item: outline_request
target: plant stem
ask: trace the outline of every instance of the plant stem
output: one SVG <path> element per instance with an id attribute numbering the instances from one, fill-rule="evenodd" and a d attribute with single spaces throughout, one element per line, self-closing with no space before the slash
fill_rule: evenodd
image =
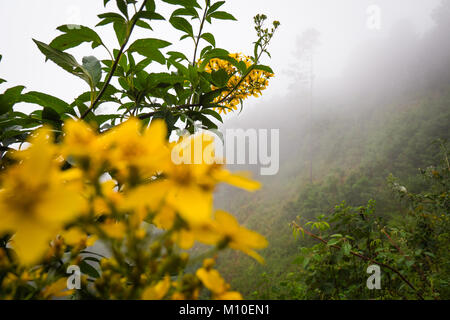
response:
<path id="1" fill-rule="evenodd" d="M 209 9 L 209 3 L 207 3 L 205 8 L 202 20 L 200 26 L 198 35 L 195 41 L 194 55 L 193 57 L 192 66 L 195 66 L 196 62 L 196 58 L 199 44 L 202 33 L 206 19 L 207 13 Z"/>
<path id="2" fill-rule="evenodd" d="M 131 21 L 131 24 L 128 32 L 123 44 L 122 45 L 117 56 L 105 81 L 102 88 L 94 101 L 91 105 L 83 114 L 79 119 L 84 119 L 89 113 L 95 109 L 100 101 L 113 77 L 119 62 L 124 52 L 130 38 L 133 30 L 137 22 L 138 18 L 136 18 Z M 139 12 L 143 11 L 148 0 L 144 0 L 139 10 Z"/>

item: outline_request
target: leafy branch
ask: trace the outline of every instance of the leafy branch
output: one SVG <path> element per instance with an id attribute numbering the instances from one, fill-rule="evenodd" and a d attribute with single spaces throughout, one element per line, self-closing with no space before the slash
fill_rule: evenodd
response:
<path id="1" fill-rule="evenodd" d="M 90 107 L 81 115 L 80 119 L 86 118 L 89 113 L 95 109 L 100 101 L 113 77 L 118 65 L 128 43 L 134 28 L 139 19 L 139 13 L 143 11 L 146 6 L 148 0 L 144 0 L 138 12 L 132 19 L 129 26 L 126 38 L 120 48 L 116 58 L 106 79 L 101 90 L 93 102 L 92 102 Z"/>
<path id="2" fill-rule="evenodd" d="M 354 256 L 365 261 L 367 261 L 385 268 L 390 270 L 399 276 L 416 294 L 422 301 L 424 298 L 417 288 L 397 269 L 389 265 L 375 260 L 352 250 L 348 253 Z M 339 245 L 333 244 L 329 244 L 329 242 L 321 237 L 311 232 L 300 226 L 295 222 L 290 223 L 293 227 L 293 228 L 298 230 L 312 238 L 319 241 L 327 246 L 340 250 L 343 248 Z"/>

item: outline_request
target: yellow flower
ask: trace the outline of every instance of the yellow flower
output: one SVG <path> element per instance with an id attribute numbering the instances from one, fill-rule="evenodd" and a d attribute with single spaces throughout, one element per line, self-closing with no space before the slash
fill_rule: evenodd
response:
<path id="1" fill-rule="evenodd" d="M 111 219 L 109 219 L 105 221 L 105 223 L 100 226 L 101 230 L 110 238 L 117 239 L 123 239 L 125 236 L 126 230 L 126 226 L 121 222 L 116 222 Z"/>
<path id="2" fill-rule="evenodd" d="M 170 147 L 172 158 L 168 160 L 165 170 L 161 172 L 163 177 L 153 180 L 148 183 L 129 190 L 125 190 L 123 203 L 120 210 L 135 211 L 142 221 L 150 213 L 154 214 L 153 223 L 164 229 L 171 229 L 177 213 L 192 226 L 201 225 L 211 220 L 213 200 L 213 193 L 217 184 L 223 182 L 252 191 L 259 188 L 260 184 L 251 180 L 243 174 L 233 174 L 223 168 L 221 161 L 215 157 L 214 146 L 214 139 L 211 135 L 201 134 L 185 138 L 178 143 L 174 144 Z"/>
<path id="3" fill-rule="evenodd" d="M 108 159 L 108 150 L 110 146 L 107 140 L 102 137 L 97 135 L 93 128 L 91 127 L 83 121 L 69 120 L 65 122 L 64 129 L 64 140 L 61 146 L 62 155 L 66 158 L 72 157 L 76 160 L 78 165 L 89 174 L 90 179 L 95 179 L 102 169 Z"/>
<path id="4" fill-rule="evenodd" d="M 9 232 L 15 232 L 13 239 L 15 248 L 21 261 L 26 264 L 36 262 L 45 252 L 51 239 L 53 239 L 65 223 L 73 219 L 82 212 L 86 205 L 84 199 L 81 195 L 81 186 L 76 179 L 67 179 L 72 171 L 60 172 L 59 162 L 55 160 L 57 156 L 57 148 L 51 142 L 53 137 L 48 129 L 44 128 L 37 131 L 30 141 L 31 147 L 14 155 L 21 162 L 8 170 L 1 178 L 3 187 L 0 191 L 0 233 Z"/>
<path id="5" fill-rule="evenodd" d="M 217 270 L 213 269 L 208 270 L 204 268 L 199 268 L 196 273 L 197 277 L 201 280 L 205 287 L 215 294 L 220 294 L 225 292 L 228 288 L 228 287 L 225 281 Z"/>
<path id="6" fill-rule="evenodd" d="M 142 295 L 142 300 L 160 300 L 164 298 L 169 290 L 171 286 L 170 276 L 166 275 L 163 280 L 159 281 L 157 284 L 146 289 L 144 291 Z"/>
<path id="7" fill-rule="evenodd" d="M 196 233 L 197 240 L 210 245 L 216 244 L 223 241 L 232 249 L 239 250 L 252 257 L 261 263 L 265 260 L 253 249 L 262 249 L 268 246 L 267 240 L 264 237 L 257 233 L 239 225 L 238 221 L 230 214 L 221 210 L 215 212 L 215 221 L 211 224 L 212 230 L 204 234 Z"/>
<path id="8" fill-rule="evenodd" d="M 50 299 L 56 297 L 62 297 L 67 296 L 73 294 L 74 290 L 67 290 L 67 278 L 60 278 L 60 279 L 44 288 L 40 295 L 42 295 L 44 299 Z"/>
<path id="9" fill-rule="evenodd" d="M 122 204 L 123 200 L 123 194 L 117 191 L 116 188 L 117 183 L 113 180 L 109 180 L 102 183 L 100 188 L 101 196 L 96 196 L 93 201 L 93 210 L 96 215 L 107 215 L 111 214 L 111 206 L 117 208 Z"/>
<path id="10" fill-rule="evenodd" d="M 169 160 L 167 144 L 166 138 L 167 134 L 167 129 L 164 121 L 160 120 L 153 121 L 149 129 L 141 130 L 142 123 L 137 119 L 132 118 L 106 134 L 105 139 L 110 142 L 113 146 L 110 156 L 110 163 L 114 168 L 118 170 L 119 174 L 122 179 L 129 178 L 133 179 L 138 178 L 149 178 L 159 171 L 161 171 Z"/>
<path id="11" fill-rule="evenodd" d="M 177 232 L 176 232 L 172 235 L 172 239 L 178 244 L 181 249 L 185 249 L 186 250 L 190 249 L 194 245 L 195 239 L 195 234 L 185 229 L 183 229 Z"/>
<path id="12" fill-rule="evenodd" d="M 226 170 L 224 170 L 220 160 L 215 157 L 214 140 L 212 136 L 205 134 L 201 134 L 183 139 L 180 143 L 172 146 L 172 159 L 176 158 L 164 173 L 167 179 L 154 185 L 162 190 L 166 190 L 166 202 L 180 214 L 180 216 L 192 225 L 201 224 L 211 219 L 213 198 L 212 194 L 217 184 L 221 182 L 225 182 L 250 190 L 254 190 L 258 189 L 260 185 L 243 176 L 234 175 Z"/>
<path id="13" fill-rule="evenodd" d="M 237 106 L 244 100 L 251 96 L 258 97 L 261 93 L 261 91 L 266 89 L 269 83 L 268 80 L 274 76 L 273 74 L 268 72 L 254 69 L 246 76 L 244 74 L 240 74 L 238 69 L 230 62 L 222 59 L 217 58 L 215 59 L 211 59 L 205 67 L 205 71 L 209 73 L 220 70 L 225 70 L 230 77 L 226 88 L 214 101 L 214 103 L 219 103 L 224 107 L 220 108 L 216 108 L 217 112 L 226 114 L 235 110 L 237 110 Z M 232 53 L 229 56 L 237 61 L 245 63 L 247 69 L 253 65 L 251 58 L 239 53 Z M 218 87 L 212 86 L 212 90 L 220 89 Z"/>
<path id="14" fill-rule="evenodd" d="M 216 295 L 215 298 L 217 300 L 243 300 L 243 299 L 242 295 L 238 292 L 234 291 L 228 291 L 221 294 Z"/>
<path id="15" fill-rule="evenodd" d="M 60 234 L 63 239 L 65 244 L 72 246 L 76 246 L 85 247 L 93 246 L 97 239 L 97 237 L 95 236 L 89 236 L 84 232 L 77 228 L 73 228 L 64 231 Z"/>
<path id="16" fill-rule="evenodd" d="M 213 294 L 214 299 L 219 300 L 241 300 L 242 296 L 237 292 L 232 292 L 228 291 L 230 287 L 222 277 L 218 271 L 209 267 L 210 261 L 205 261 L 203 267 L 197 270 L 196 274 L 206 288 L 210 290 Z"/>

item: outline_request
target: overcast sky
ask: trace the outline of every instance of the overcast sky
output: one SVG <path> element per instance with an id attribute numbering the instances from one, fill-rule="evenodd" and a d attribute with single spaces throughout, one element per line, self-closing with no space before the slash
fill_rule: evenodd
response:
<path id="1" fill-rule="evenodd" d="M 392 26 L 398 21 L 407 19 L 413 24 L 417 32 L 422 33 L 432 26 L 430 14 L 440 1 L 435 0 L 289 0 L 228 0 L 223 9 L 231 13 L 237 18 L 239 22 L 219 21 L 208 27 L 207 31 L 215 33 L 218 46 L 234 52 L 252 53 L 252 43 L 255 39 L 252 18 L 256 13 L 266 13 L 271 20 L 275 19 L 280 21 L 282 25 L 271 46 L 272 60 L 266 59 L 263 63 L 271 65 L 277 74 L 267 92 L 268 96 L 283 95 L 292 79 L 289 71 L 295 61 L 295 47 L 297 37 L 305 30 L 312 27 L 317 29 L 321 34 L 321 45 L 317 54 L 316 64 L 318 80 L 336 77 L 344 66 L 348 64 L 349 54 L 359 45 L 376 37 L 386 36 Z M 42 91 L 62 98 L 69 102 L 75 97 L 88 89 L 83 81 L 69 74 L 50 62 L 44 63 L 44 58 L 33 43 L 32 38 L 48 43 L 59 33 L 54 29 L 60 25 L 70 23 L 80 24 L 92 27 L 98 22 L 97 14 L 104 12 L 102 0 L 41 0 L 37 1 L 23 0 L 8 1 L 0 0 L 0 54 L 4 55 L 0 67 L 0 78 L 5 78 L 9 82 L 2 85 L 1 92 L 7 86 L 22 84 L 29 90 Z M 192 43 L 186 40 L 180 44 L 177 40 L 180 34 L 165 22 L 154 26 L 155 32 L 141 31 L 136 34 L 137 37 L 157 37 L 169 40 L 176 44 L 170 50 L 179 49 L 192 54 Z M 372 30 L 367 27 L 368 7 L 376 4 L 381 10 L 381 30 Z M 94 55 L 101 59 L 107 57 L 103 49 L 99 48 L 93 51 L 88 45 L 71 51 L 80 62 L 83 56 Z M 111 48 L 118 48 L 110 27 L 102 27 L 100 33 L 105 36 L 106 42 Z M 170 16 L 169 5 L 162 4 L 158 11 L 166 17 Z M 110 1 L 110 7 L 115 7 L 114 1 Z"/>

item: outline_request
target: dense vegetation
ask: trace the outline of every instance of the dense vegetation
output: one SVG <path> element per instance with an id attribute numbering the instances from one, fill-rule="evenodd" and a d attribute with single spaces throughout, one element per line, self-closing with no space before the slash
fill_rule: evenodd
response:
<path id="1" fill-rule="evenodd" d="M 314 182 L 309 182 L 308 123 L 307 100 L 296 91 L 278 105 L 287 105 L 281 115 L 271 113 L 271 126 L 282 128 L 282 164 L 279 176 L 264 178 L 264 190 L 252 197 L 229 190 L 223 190 L 219 203 L 233 197 L 233 203 L 229 204 L 241 221 L 266 236 L 271 244 L 263 253 L 267 263 L 261 266 L 233 252 L 221 259 L 221 269 L 231 283 L 248 297 L 273 299 L 449 299 L 448 286 L 450 258 L 447 251 L 450 230 L 448 193 L 449 185 L 448 147 L 450 115 L 450 53 L 445 35 L 449 28 L 448 15 L 450 4 L 444 1 L 434 15 L 436 26 L 422 37 L 399 25 L 390 38 L 370 47 L 374 51 L 369 55 L 356 56 L 346 72 L 346 88 L 335 84 L 334 90 L 340 93 L 321 92 L 312 127 Z M 382 279 L 382 290 L 367 290 L 367 267 L 374 264 L 381 265 Z M 258 127 L 262 123 L 252 119 L 245 124 L 249 127 Z M 291 117 L 287 120 L 283 112 L 289 112 Z M 291 106 L 289 100 L 297 101 Z"/>

